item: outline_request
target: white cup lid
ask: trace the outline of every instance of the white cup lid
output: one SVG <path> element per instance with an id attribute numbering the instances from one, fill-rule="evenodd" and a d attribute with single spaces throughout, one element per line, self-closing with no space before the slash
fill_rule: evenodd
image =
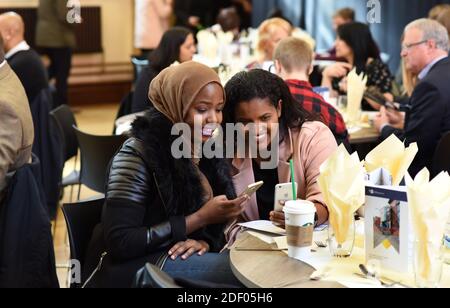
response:
<path id="1" fill-rule="evenodd" d="M 292 201 L 287 201 L 285 206 L 282 210 L 287 214 L 292 214 L 303 215 L 312 214 L 316 213 L 316 208 L 312 202 L 303 200 L 290 200 Z"/>

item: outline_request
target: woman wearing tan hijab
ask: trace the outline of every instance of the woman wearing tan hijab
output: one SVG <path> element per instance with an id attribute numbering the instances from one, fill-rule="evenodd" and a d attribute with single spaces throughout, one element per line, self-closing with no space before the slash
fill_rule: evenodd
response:
<path id="1" fill-rule="evenodd" d="M 173 158 L 178 156 L 176 142 L 181 136 L 171 134 L 175 124 L 194 129 L 194 123 L 199 123 L 201 138 L 196 139 L 201 145 L 212 137 L 214 128 L 220 125 L 225 101 L 225 93 L 217 75 L 213 70 L 198 63 L 189 62 L 163 70 L 151 83 L 149 96 L 155 107 L 133 124 L 132 136 L 113 159 L 110 171 L 102 220 L 93 237 L 88 256 L 88 265 L 85 269 L 85 278 L 89 276 L 99 261 L 99 257 L 106 252 L 101 271 L 95 275 L 89 286 L 108 287 L 130 287 L 137 271 L 147 263 L 155 264 L 172 276 L 233 285 L 240 285 L 229 268 L 229 254 L 217 254 L 224 246 L 224 224 L 242 213 L 247 197 L 236 198 L 227 161 L 220 159 Z M 192 148 L 193 139 L 183 134 L 184 140 L 189 140 L 187 147 Z M 188 149 L 187 154 L 195 152 Z"/>

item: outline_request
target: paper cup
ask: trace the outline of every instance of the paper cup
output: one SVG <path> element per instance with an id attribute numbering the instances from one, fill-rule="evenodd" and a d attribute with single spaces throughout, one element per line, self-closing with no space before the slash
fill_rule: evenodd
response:
<path id="1" fill-rule="evenodd" d="M 311 249 L 313 238 L 316 208 L 312 202 L 300 200 L 288 201 L 283 209 L 285 216 L 288 247 L 288 253 L 289 257 L 299 260 L 309 257 L 311 253 Z"/>

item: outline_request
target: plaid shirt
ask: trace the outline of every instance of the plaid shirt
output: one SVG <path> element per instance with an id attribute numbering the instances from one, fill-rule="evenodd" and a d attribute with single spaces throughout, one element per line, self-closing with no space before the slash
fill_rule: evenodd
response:
<path id="1" fill-rule="evenodd" d="M 323 97 L 313 91 L 313 89 L 309 82 L 294 80 L 287 80 L 286 82 L 290 89 L 290 91 L 296 101 L 302 104 L 302 107 L 309 112 L 320 115 L 323 121 L 330 129 L 335 137 L 338 144 L 345 143 L 343 144 L 348 144 L 349 140 L 349 135 L 342 115 L 330 104 L 324 101 Z"/>

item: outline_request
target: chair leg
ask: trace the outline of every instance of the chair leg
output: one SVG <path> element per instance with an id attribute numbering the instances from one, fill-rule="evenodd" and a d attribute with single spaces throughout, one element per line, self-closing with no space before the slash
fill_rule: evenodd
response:
<path id="1" fill-rule="evenodd" d="M 78 155 L 76 155 L 75 158 L 74 168 L 73 171 L 76 172 L 77 168 L 78 159 Z M 70 200 L 71 204 L 73 201 L 73 197 L 74 187 L 73 184 L 71 187 Z M 80 174 L 79 172 L 79 176 L 78 183 L 80 180 Z M 78 199 L 79 201 L 79 196 Z"/>
<path id="2" fill-rule="evenodd" d="M 83 185 L 79 184 L 78 193 L 77 201 L 80 201 L 81 199 L 81 192 L 82 186 Z"/>
<path id="3" fill-rule="evenodd" d="M 58 218 L 59 203 L 58 202 L 58 206 L 56 210 L 55 221 L 54 219 L 52 234 L 54 238 L 56 235 L 57 226 Z"/>
<path id="4" fill-rule="evenodd" d="M 70 288 L 71 280 L 71 268 L 69 264 L 68 263 L 66 264 L 60 264 L 56 265 L 56 269 L 66 269 L 67 271 L 65 282 L 66 284 L 66 288 Z"/>
<path id="5" fill-rule="evenodd" d="M 73 199 L 74 185 L 71 185 L 70 198 L 70 203 L 73 203 Z"/>

